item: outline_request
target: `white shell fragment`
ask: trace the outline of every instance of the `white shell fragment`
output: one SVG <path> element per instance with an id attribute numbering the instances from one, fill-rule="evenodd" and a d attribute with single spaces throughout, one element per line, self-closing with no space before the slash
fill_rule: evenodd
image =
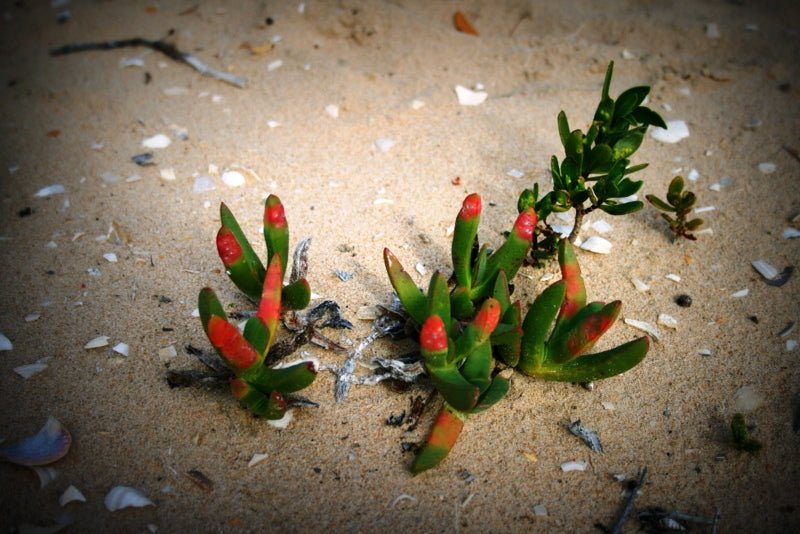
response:
<path id="1" fill-rule="evenodd" d="M 699 179 L 700 175 L 698 170 L 693 168 L 688 172 L 687 177 L 689 181 L 695 182 Z"/>
<path id="2" fill-rule="evenodd" d="M 417 110 L 421 109 L 425 106 L 425 102 L 421 100 L 417 99 L 416 99 L 411 102 L 411 106 L 412 110 Z"/>
<path id="3" fill-rule="evenodd" d="M 35 312 L 25 316 L 24 319 L 27 322 L 32 322 L 36 321 L 41 317 L 41 313 L 37 312 Z"/>
<path id="4" fill-rule="evenodd" d="M 125 357 L 129 357 L 130 350 L 129 345 L 124 343 L 119 343 L 113 347 L 112 351 L 121 355 Z"/>
<path id="5" fill-rule="evenodd" d="M 518 169 L 514 168 L 511 168 L 507 173 L 507 175 L 513 178 L 521 178 L 524 176 L 524 172 Z"/>
<path id="6" fill-rule="evenodd" d="M 533 509 L 534 515 L 542 517 L 543 516 L 547 516 L 548 514 L 547 508 L 542 504 L 538 504 L 533 507 Z"/>
<path id="7" fill-rule="evenodd" d="M 676 282 L 676 283 L 681 281 L 681 277 L 680 276 L 676 274 L 671 273 L 666 275 L 665 274 L 665 278 L 670 280 Z"/>
<path id="8" fill-rule="evenodd" d="M 159 170 L 160 178 L 166 181 L 174 181 L 178 178 L 173 168 L 164 168 Z"/>
<path id="9" fill-rule="evenodd" d="M 658 324 L 671 329 L 677 329 L 678 325 L 677 320 L 673 317 L 667 314 L 661 313 L 658 317 Z"/>
<path id="10" fill-rule="evenodd" d="M 415 503 L 418 500 L 414 496 L 406 494 L 402 494 L 400 495 L 399 495 L 394 499 L 390 505 L 391 508 L 395 508 L 399 503 L 405 500 L 407 500 Z"/>
<path id="11" fill-rule="evenodd" d="M 790 340 L 787 340 L 785 345 L 787 353 L 796 350 L 798 346 L 798 341 L 793 339 L 788 339 Z"/>
<path id="12" fill-rule="evenodd" d="M 763 162 L 758 164 L 758 169 L 761 173 L 766 174 L 770 174 L 774 173 L 777 169 L 777 164 L 770 162 Z"/>
<path id="13" fill-rule="evenodd" d="M 613 230 L 613 226 L 604 220 L 600 219 L 595 221 L 591 223 L 591 228 L 599 233 L 607 233 Z"/>
<path id="14" fill-rule="evenodd" d="M 789 239 L 796 238 L 800 237 L 800 229 L 792 228 L 785 228 L 783 231 L 782 235 L 783 239 Z"/>
<path id="15" fill-rule="evenodd" d="M 752 386 L 747 385 L 742 387 L 736 391 L 733 397 L 734 403 L 734 407 L 736 412 L 745 414 L 753 411 L 760 407 L 764 402 L 764 397 Z"/>
<path id="16" fill-rule="evenodd" d="M 671 120 L 666 121 L 667 129 L 655 127 L 650 130 L 650 134 L 653 139 L 666 143 L 676 143 L 690 136 L 688 126 L 684 120 Z"/>
<path id="17" fill-rule="evenodd" d="M 649 285 L 640 279 L 638 278 L 632 278 L 631 281 L 637 291 L 645 292 L 650 290 L 651 289 L 650 285 Z"/>
<path id="18" fill-rule="evenodd" d="M 86 497 L 82 494 L 83 493 L 71 484 L 62 494 L 59 498 L 59 503 L 62 507 L 72 502 L 86 502 Z"/>
<path id="19" fill-rule="evenodd" d="M 45 424 L 35 435 L 25 438 L 19 442 L 8 446 L 0 447 L 0 457 L 12 463 L 29 466 L 38 466 L 50 464 L 65 456 L 69 449 L 72 439 L 68 431 L 62 426 L 58 420 L 51 416 Z"/>
<path id="20" fill-rule="evenodd" d="M 112 512 L 129 507 L 141 507 L 155 505 L 142 492 L 134 488 L 120 485 L 112 488 L 106 496 L 104 500 L 104 504 L 107 509 Z"/>
<path id="21" fill-rule="evenodd" d="M 237 171 L 233 170 L 228 170 L 223 173 L 221 177 L 224 184 L 230 187 L 240 187 L 245 185 L 245 176 L 241 173 Z"/>
<path id="22" fill-rule="evenodd" d="M 749 290 L 748 288 L 744 288 L 731 294 L 732 297 L 737 298 L 741 298 L 745 297 L 749 294 Z"/>
<path id="23" fill-rule="evenodd" d="M 612 411 L 616 410 L 615 409 L 615 404 L 609 401 L 601 401 L 601 404 L 605 410 Z"/>
<path id="24" fill-rule="evenodd" d="M 203 193 L 211 191 L 215 189 L 215 185 L 213 180 L 210 176 L 206 175 L 198 175 L 195 179 L 193 183 L 192 190 L 193 193 Z"/>
<path id="25" fill-rule="evenodd" d="M 13 345 L 9 338 L 2 334 L 0 334 L 0 351 L 9 351 L 13 349 Z"/>
<path id="26" fill-rule="evenodd" d="M 592 236 L 581 243 L 580 248 L 598 254 L 609 254 L 612 247 L 612 243 L 604 238 L 596 236 Z"/>
<path id="27" fill-rule="evenodd" d="M 580 471 L 585 471 L 588 464 L 587 461 L 581 460 L 576 461 L 568 461 L 561 464 L 560 467 L 563 472 Z"/>
<path id="28" fill-rule="evenodd" d="M 162 362 L 166 362 L 176 357 L 177 357 L 177 351 L 173 345 L 169 345 L 169 346 L 159 349 L 158 354 L 159 358 Z"/>
<path id="29" fill-rule="evenodd" d="M 109 336 L 99 336 L 86 343 L 83 349 L 92 350 L 90 349 L 101 348 L 109 345 Z"/>
<path id="30" fill-rule="evenodd" d="M 708 348 L 703 348 L 698 351 L 698 355 L 699 354 L 703 356 L 712 356 L 712 350 Z"/>
<path id="31" fill-rule="evenodd" d="M 361 307 L 357 310 L 356 317 L 361 320 L 367 320 L 369 321 L 378 319 L 383 313 L 380 307 L 372 305 L 366 305 Z"/>
<path id="32" fill-rule="evenodd" d="M 390 138 L 378 138 L 374 143 L 375 147 L 382 153 L 387 153 L 396 143 L 396 141 Z"/>
<path id="33" fill-rule="evenodd" d="M 283 61 L 279 59 L 277 59 L 267 64 L 267 71 L 270 72 L 274 71 L 278 69 L 283 66 Z"/>
<path id="34" fill-rule="evenodd" d="M 28 379 L 33 376 L 44 371 L 48 367 L 48 363 L 51 358 L 43 358 L 32 364 L 28 364 L 16 367 L 13 370 L 14 372 L 25 379 Z"/>
<path id="35" fill-rule="evenodd" d="M 293 411 L 290 409 L 285 412 L 284 416 L 280 419 L 274 420 L 270 419 L 266 420 L 269 425 L 280 430 L 287 428 L 293 419 Z"/>
<path id="36" fill-rule="evenodd" d="M 53 195 L 65 193 L 65 187 L 60 184 L 54 184 L 47 186 L 40 189 L 34 194 L 34 197 L 41 198 L 48 197 Z"/>
<path id="37" fill-rule="evenodd" d="M 329 104 L 324 108 L 326 113 L 331 117 L 334 118 L 338 118 L 339 116 L 339 107 L 333 104 Z"/>
<path id="38" fill-rule="evenodd" d="M 427 270 L 423 263 L 419 262 L 415 264 L 415 269 L 420 275 L 424 276 L 427 274 Z"/>
<path id="39" fill-rule="evenodd" d="M 481 104 L 488 98 L 488 93 L 481 91 L 473 91 L 460 85 L 456 85 L 455 90 L 459 104 L 466 106 L 476 106 Z"/>
<path id="40" fill-rule="evenodd" d="M 40 489 L 45 487 L 52 482 L 57 479 L 60 474 L 58 470 L 50 466 L 38 466 L 32 468 L 37 475 L 39 479 L 40 483 Z"/>
<path id="41" fill-rule="evenodd" d="M 700 214 L 716 210 L 716 206 L 701 206 L 703 207 L 698 207 L 693 210 L 695 214 Z"/>
<path id="42" fill-rule="evenodd" d="M 771 280 L 778 276 L 779 270 L 764 260 L 759 259 L 752 262 L 751 263 L 754 269 L 760 273 L 766 280 Z"/>
<path id="43" fill-rule="evenodd" d="M 111 263 L 117 263 L 118 261 L 117 255 L 114 253 L 106 253 L 102 255 L 104 259 Z"/>
<path id="44" fill-rule="evenodd" d="M 252 467 L 262 462 L 267 459 L 268 455 L 269 454 L 263 453 L 254 453 L 251 459 L 248 463 L 248 467 Z"/>
<path id="45" fill-rule="evenodd" d="M 170 145 L 172 141 L 167 135 L 163 134 L 157 134 L 153 136 L 145 139 L 144 139 L 142 143 L 142 147 L 152 149 L 161 149 L 166 148 Z"/>
<path id="46" fill-rule="evenodd" d="M 646 322 L 634 319 L 626 318 L 625 317 L 624 322 L 630 326 L 643 331 L 650 335 L 657 341 L 659 341 L 661 337 L 661 333 L 656 326 Z"/>

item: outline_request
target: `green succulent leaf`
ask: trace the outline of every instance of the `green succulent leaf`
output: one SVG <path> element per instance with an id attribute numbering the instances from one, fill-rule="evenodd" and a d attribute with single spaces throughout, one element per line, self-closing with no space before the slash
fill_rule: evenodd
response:
<path id="1" fill-rule="evenodd" d="M 474 408 L 480 394 L 480 389 L 468 381 L 459 371 L 454 364 L 449 366 L 434 368 L 426 367 L 433 381 L 436 388 L 444 398 L 446 402 L 459 411 L 468 412 Z"/>
<path id="2" fill-rule="evenodd" d="M 601 210 L 610 215 L 618 216 L 633 213 L 642 209 L 644 205 L 641 201 L 632 201 L 627 203 L 617 204 L 609 204 L 607 203 L 600 206 Z"/>
<path id="3" fill-rule="evenodd" d="M 391 283 L 400 300 L 408 313 L 414 321 L 421 325 L 426 320 L 427 302 L 426 297 L 403 267 L 387 247 L 384 251 L 384 263 Z"/>
<path id="4" fill-rule="evenodd" d="M 261 261 L 252 248 L 233 214 L 225 204 L 221 202 L 220 209 L 221 226 L 216 239 L 217 249 L 225 267 L 229 277 L 237 287 L 252 299 L 259 300 L 265 269 Z"/>
<path id="5" fill-rule="evenodd" d="M 649 348 L 649 338 L 645 336 L 603 352 L 583 356 L 560 365 L 548 365 L 536 371 L 535 376 L 548 380 L 585 383 L 607 378 L 623 373 L 637 365 L 645 356 Z"/>
<path id="6" fill-rule="evenodd" d="M 508 380 L 498 375 L 493 379 L 491 384 L 481 396 L 472 411 L 471 414 L 482 412 L 489 408 L 501 400 L 508 392 L 510 385 Z"/>
<path id="7" fill-rule="evenodd" d="M 289 254 L 289 231 L 284 208 L 279 198 L 275 195 L 271 195 L 266 199 L 263 221 L 263 231 L 268 253 L 267 263 L 271 262 L 274 255 L 279 253 L 281 260 L 281 272 L 286 273 Z"/>
<path id="8" fill-rule="evenodd" d="M 280 368 L 273 368 L 261 367 L 257 372 L 247 377 L 247 382 L 261 391 L 265 393 L 274 391 L 278 391 L 282 393 L 289 393 L 301 390 L 307 387 L 315 380 L 317 373 L 313 363 L 309 361 L 303 361 L 291 366 Z"/>
<path id="9" fill-rule="evenodd" d="M 417 454 L 411 466 L 412 473 L 418 474 L 436 466 L 445 459 L 457 440 L 463 428 L 466 415 L 450 406 L 445 404 L 434 423 L 425 443 Z"/>
<path id="10" fill-rule="evenodd" d="M 618 160 L 627 158 L 637 150 L 643 141 L 643 134 L 639 131 L 631 131 L 615 143 L 613 149 L 613 159 Z"/>
<path id="11" fill-rule="evenodd" d="M 281 297 L 282 308 L 293 310 L 301 310 L 305 308 L 309 305 L 311 298 L 311 289 L 306 279 L 302 278 L 283 287 Z"/>
<path id="12" fill-rule="evenodd" d="M 427 316 L 436 315 L 440 317 L 444 322 L 446 331 L 450 333 L 451 325 L 451 306 L 447 280 L 445 276 L 437 270 L 432 277 L 429 286 L 427 302 Z"/>
<path id="13" fill-rule="evenodd" d="M 213 316 L 217 316 L 223 319 L 226 319 L 226 314 L 222 305 L 211 288 L 205 288 L 200 291 L 198 298 L 198 308 L 201 322 L 206 335 L 208 335 L 208 325 L 209 319 Z"/>
<path id="14" fill-rule="evenodd" d="M 571 129 L 570 131 L 568 120 L 566 114 L 562 109 L 558 115 L 557 120 L 558 130 L 562 144 L 566 149 L 570 135 Z"/>
<path id="15" fill-rule="evenodd" d="M 653 194 L 649 194 L 644 197 L 655 207 L 663 211 L 674 212 L 676 211 L 674 207 L 660 199 Z"/>
<path id="16" fill-rule="evenodd" d="M 682 193 L 684 186 L 684 179 L 680 176 L 675 176 L 668 186 L 667 198 L 667 202 L 672 205 L 676 207 L 680 206 L 681 203 Z"/>
<path id="17" fill-rule="evenodd" d="M 273 391 L 266 394 L 241 379 L 234 379 L 231 384 L 232 390 L 234 395 L 242 405 L 249 409 L 254 415 L 272 420 L 280 419 L 285 415 L 287 406 L 282 394 L 278 391 Z"/>
<path id="18" fill-rule="evenodd" d="M 598 144 L 589 152 L 584 162 L 584 175 L 606 173 L 611 169 L 613 157 L 612 149 L 607 144 Z"/>
<path id="19" fill-rule="evenodd" d="M 704 222 L 704 220 L 700 218 L 696 218 L 692 220 L 687 222 L 686 225 L 687 230 L 692 231 L 693 231 L 700 227 Z"/>
<path id="20" fill-rule="evenodd" d="M 617 185 L 618 193 L 620 197 L 627 197 L 631 196 L 635 194 L 640 190 L 643 185 L 643 181 L 634 181 L 627 178 L 623 178 Z"/>
<path id="21" fill-rule="evenodd" d="M 541 367 L 546 357 L 545 346 L 547 335 L 564 299 L 566 290 L 566 284 L 563 280 L 553 284 L 544 290 L 534 301 L 528 311 L 522 325 L 523 333 L 519 366 L 520 370 L 527 374 L 533 374 L 535 370 Z"/>
<path id="22" fill-rule="evenodd" d="M 451 312 L 453 317 L 459 320 L 467 320 L 472 318 L 475 313 L 475 307 L 467 288 L 463 287 L 457 287 L 452 292 L 450 296 Z"/>
<path id="23" fill-rule="evenodd" d="M 472 193 L 465 198 L 456 220 L 451 249 L 451 255 L 457 284 L 464 287 L 471 287 L 473 281 L 471 275 L 473 248 L 477 234 L 482 206 L 480 196 Z"/>

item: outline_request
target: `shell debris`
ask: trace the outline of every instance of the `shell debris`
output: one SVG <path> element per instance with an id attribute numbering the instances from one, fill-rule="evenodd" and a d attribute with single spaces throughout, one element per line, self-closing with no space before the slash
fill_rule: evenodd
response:
<path id="1" fill-rule="evenodd" d="M 624 323 L 635 328 L 643 331 L 650 335 L 655 341 L 660 341 L 661 337 L 661 333 L 657 327 L 647 322 L 629 318 L 625 318 Z"/>
<path id="2" fill-rule="evenodd" d="M 112 351 L 125 357 L 128 357 L 130 352 L 130 348 L 128 344 L 120 342 L 113 347 Z"/>
<path id="3" fill-rule="evenodd" d="M 57 479 L 60 474 L 58 470 L 53 467 L 49 466 L 36 466 L 32 468 L 37 475 L 39 479 L 40 483 L 40 489 L 45 487 L 49 484 Z"/>
<path id="4" fill-rule="evenodd" d="M 106 496 L 104 500 L 104 504 L 107 509 L 112 512 L 129 507 L 135 507 L 154 506 L 154 503 L 150 500 L 138 489 L 127 486 L 120 485 L 112 488 Z"/>
<path id="5" fill-rule="evenodd" d="M 170 138 L 166 135 L 160 133 L 148 138 L 145 138 L 142 142 L 142 147 L 150 149 L 163 149 L 168 147 L 172 142 Z"/>
<path id="6" fill-rule="evenodd" d="M 745 297 L 749 294 L 749 290 L 748 288 L 744 288 L 731 294 L 731 297 L 737 298 L 741 298 Z"/>
<path id="7" fill-rule="evenodd" d="M 390 138 L 383 137 L 375 140 L 373 145 L 382 153 L 387 153 L 391 148 L 395 146 L 396 141 Z"/>
<path id="8" fill-rule="evenodd" d="M 790 352 L 796 350 L 798 346 L 798 341 L 793 339 L 790 339 L 786 341 L 785 347 L 787 352 Z"/>
<path id="9" fill-rule="evenodd" d="M 109 342 L 109 336 L 102 335 L 92 339 L 84 345 L 84 349 L 89 350 L 108 346 Z"/>
<path id="10" fill-rule="evenodd" d="M 678 321 L 673 317 L 665 313 L 661 313 L 658 317 L 658 324 L 671 329 L 677 329 L 678 325 Z"/>
<path id="11" fill-rule="evenodd" d="M 61 424 L 58 420 L 51 416 L 45 424 L 36 434 L 11 445 L 0 447 L 0 456 L 10 462 L 21 465 L 32 466 L 46 465 L 54 462 L 66 455 L 70 447 L 72 439 L 70 434 Z"/>
<path id="12" fill-rule="evenodd" d="M 759 171 L 764 174 L 770 174 L 774 173 L 777 169 L 777 164 L 770 162 L 763 162 L 756 165 Z"/>
<path id="13" fill-rule="evenodd" d="M 247 465 L 249 467 L 253 467 L 264 461 L 268 458 L 268 454 L 264 453 L 254 453 Z"/>
<path id="14" fill-rule="evenodd" d="M 338 118 L 339 116 L 339 107 L 333 104 L 327 104 L 324 109 L 327 114 L 331 117 L 334 118 Z"/>
<path id="15" fill-rule="evenodd" d="M 59 498 L 59 503 L 62 507 L 72 502 L 86 502 L 86 498 L 81 491 L 74 486 L 75 485 L 70 485 L 62 494 Z"/>
<path id="16" fill-rule="evenodd" d="M 585 471 L 587 467 L 588 462 L 584 460 L 574 460 L 572 461 L 563 462 L 560 466 L 563 472 L 580 471 Z"/>
<path id="17" fill-rule="evenodd" d="M 60 184 L 54 184 L 47 186 L 40 189 L 34 194 L 34 197 L 39 198 L 43 198 L 58 194 L 62 194 L 65 193 L 65 187 Z"/>
<path id="18" fill-rule="evenodd" d="M 244 185 L 246 181 L 245 177 L 241 172 L 234 170 L 228 170 L 222 173 L 221 179 L 223 183 L 229 187 L 240 187 Z"/>
<path id="19" fill-rule="evenodd" d="M 652 138 L 658 141 L 666 143 L 677 143 L 682 140 L 689 137 L 689 131 L 687 123 L 682 120 L 670 120 L 666 122 L 667 128 L 665 129 L 659 127 L 655 127 L 650 130 L 650 134 Z"/>
<path id="20" fill-rule="evenodd" d="M 488 93 L 481 91 L 474 91 L 460 85 L 456 85 L 455 90 L 459 104 L 465 106 L 476 106 L 481 104 L 488 98 Z"/>
<path id="21" fill-rule="evenodd" d="M 631 281 L 637 291 L 645 292 L 650 290 L 651 289 L 650 285 L 649 285 L 640 279 L 638 278 L 632 278 Z"/>
<path id="22" fill-rule="evenodd" d="M 681 281 L 681 277 L 679 275 L 672 273 L 668 273 L 670 274 L 665 275 L 665 278 L 677 283 Z"/>
<path id="23" fill-rule="evenodd" d="M 13 349 L 13 345 L 9 338 L 3 334 L 0 333 L 0 351 L 9 351 Z"/>
<path id="24" fill-rule="evenodd" d="M 37 374 L 42 372 L 46 369 L 51 358 L 50 357 L 46 357 L 40 359 L 33 363 L 20 366 L 14 368 L 13 371 L 17 374 L 25 379 L 28 379 Z"/>
<path id="25" fill-rule="evenodd" d="M 580 249 L 599 254 L 608 254 L 611 252 L 612 244 L 611 242 L 601 237 L 595 236 L 591 236 L 580 244 Z"/>

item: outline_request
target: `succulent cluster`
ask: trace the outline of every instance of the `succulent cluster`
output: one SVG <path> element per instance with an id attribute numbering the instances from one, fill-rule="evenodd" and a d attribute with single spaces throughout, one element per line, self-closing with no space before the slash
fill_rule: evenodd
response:
<path id="1" fill-rule="evenodd" d="M 310 287 L 302 274 L 293 269 L 291 281 L 286 287 L 283 282 L 287 264 L 289 233 L 283 206 L 277 196 L 271 195 L 266 202 L 264 214 L 264 235 L 267 248 L 267 265 L 266 269 L 246 238 L 234 216 L 224 203 L 220 207 L 221 227 L 216 238 L 217 248 L 228 275 L 237 287 L 259 303 L 256 315 L 248 319 L 242 332 L 228 321 L 223 307 L 212 289 L 204 288 L 199 295 L 199 311 L 203 328 L 211 343 L 234 374 L 231 384 L 233 395 L 254 414 L 269 419 L 282 419 L 288 406 L 284 395 L 303 389 L 312 383 L 316 377 L 316 370 L 311 362 L 303 362 L 283 368 L 270 368 L 265 365 L 265 359 L 275 340 L 283 309 L 301 309 L 308 305 L 310 298 Z"/>
<path id="2" fill-rule="evenodd" d="M 417 474 L 441 463 L 452 449 L 468 416 L 485 410 L 501 400 L 509 390 L 511 369 L 541 379 L 585 383 L 614 376 L 637 366 L 650 348 L 646 336 L 602 352 L 586 354 L 619 317 L 621 302 L 587 302 L 585 286 L 572 244 L 586 214 L 599 209 L 611 215 L 623 215 L 642 209 L 642 202 L 628 198 L 640 190 L 643 184 L 628 177 L 647 165 L 631 165 L 630 157 L 637 151 L 649 126 L 667 127 L 661 117 L 643 104 L 650 89 L 644 86 L 629 88 L 613 100 L 609 95 L 613 61 L 606 71 L 600 102 L 588 131 L 571 130 L 565 112 L 558 115 L 558 131 L 566 154 L 562 162 L 554 155 L 550 163 L 554 190 L 540 196 L 538 183 L 522 192 L 518 201 L 518 215 L 504 242 L 494 250 L 477 239 L 483 202 L 478 194 L 467 195 L 457 216 L 451 248 L 453 274 L 433 273 L 427 292 L 419 288 L 390 250 L 384 249 L 384 263 L 392 285 L 406 311 L 418 339 L 424 367 L 445 403 L 410 469 Z M 274 194 L 265 201 L 264 234 L 267 250 L 266 267 L 250 245 L 231 211 L 222 203 L 220 213 L 222 224 L 215 243 L 229 277 L 246 295 L 258 303 L 258 309 L 241 330 L 228 321 L 224 310 L 211 288 L 202 289 L 199 298 L 200 319 L 210 342 L 236 376 L 230 382 L 235 397 L 256 415 L 279 420 L 287 410 L 286 395 L 309 385 L 317 377 L 313 364 L 305 362 L 281 368 L 267 366 L 283 309 L 298 310 L 308 306 L 311 291 L 306 280 L 301 241 L 288 284 L 284 285 L 288 256 L 289 233 L 283 206 Z M 548 287 L 523 310 L 523 302 L 512 299 L 514 278 L 524 263 L 558 255 L 562 279 Z M 682 192 L 682 178 L 674 179 L 666 203 L 650 195 L 646 198 L 659 209 L 676 213 L 676 219 L 664 214 L 675 234 L 687 236 L 703 221 L 684 221 L 694 202 L 694 194 Z M 569 239 L 562 239 L 545 220 L 551 214 L 575 209 L 575 224 Z"/>
<path id="3" fill-rule="evenodd" d="M 608 96 L 614 67 L 612 61 L 607 68 L 600 101 L 591 125 L 585 133 L 579 129 L 571 130 L 565 111 L 558 114 L 558 130 L 566 157 L 560 162 L 554 154 L 551 159 L 551 172 L 554 189 L 540 197 L 539 184 L 523 191 L 518 200 L 519 212 L 534 206 L 541 223 L 534 241 L 532 255 L 534 260 L 551 257 L 555 253 L 560 237 L 547 223 L 547 218 L 551 213 L 575 210 L 575 223 L 569 241 L 574 241 L 580 229 L 583 217 L 597 208 L 611 215 L 625 215 L 639 210 L 644 206 L 640 200 L 622 200 L 636 194 L 644 182 L 631 180 L 628 176 L 647 167 L 647 164 L 632 165 L 630 159 L 639 147 L 649 126 L 667 127 L 661 116 L 643 104 L 650 90 L 648 86 L 633 87 L 623 91 L 615 100 Z"/>
<path id="4" fill-rule="evenodd" d="M 696 202 L 696 195 L 692 192 L 684 189 L 684 181 L 681 176 L 677 176 L 672 179 L 668 187 L 666 202 L 651 194 L 646 195 L 646 199 L 656 208 L 664 212 L 660 215 L 666 220 L 675 237 L 684 237 L 690 240 L 696 240 L 695 236 L 691 233 L 701 226 L 704 221 L 700 218 L 695 218 L 687 221 L 687 216 L 693 208 Z"/>
<path id="5" fill-rule="evenodd" d="M 647 338 L 643 337 L 605 352 L 581 357 L 614 322 L 620 310 L 621 302 L 587 304 L 584 284 L 572 246 L 566 240 L 559 243 L 559 259 L 563 279 L 547 289 L 532 303 L 523 321 L 521 301 L 511 301 L 512 287 L 509 282 L 521 267 L 531 247 L 537 216 L 533 208 L 523 209 L 502 245 L 490 254 L 487 245 L 479 246 L 477 236 L 482 201 L 476 193 L 467 196 L 457 217 L 451 250 L 453 268 L 452 285 L 442 272 L 433 273 L 426 296 L 416 285 L 389 249 L 384 250 L 385 264 L 391 283 L 410 317 L 419 329 L 419 341 L 425 367 L 445 402 L 425 445 L 421 448 L 412 465 L 412 472 L 420 472 L 439 464 L 452 448 L 468 415 L 482 411 L 499 401 L 508 392 L 509 380 L 497 374 L 495 359 L 526 374 L 550 380 L 586 382 L 616 375 L 633 367 L 644 357 L 649 347 Z"/>

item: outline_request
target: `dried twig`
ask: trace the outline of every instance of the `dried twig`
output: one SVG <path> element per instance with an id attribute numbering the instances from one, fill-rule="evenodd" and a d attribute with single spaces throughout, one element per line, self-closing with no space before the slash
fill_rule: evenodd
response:
<path id="1" fill-rule="evenodd" d="M 630 493 L 623 509 L 618 519 L 611 530 L 611 534 L 620 534 L 623 526 L 631 512 L 633 508 L 633 505 L 639 491 L 642 487 L 646 478 L 647 472 L 647 467 L 645 467 L 641 470 L 639 478 L 634 487 L 630 489 Z"/>
<path id="2" fill-rule="evenodd" d="M 194 55 L 181 51 L 173 45 L 162 40 L 152 40 L 136 37 L 137 38 L 99 42 L 77 43 L 68 44 L 50 51 L 50 56 L 57 56 L 86 51 L 109 50 L 131 47 L 146 47 L 161 53 L 174 60 L 192 67 L 201 74 L 230 84 L 243 89 L 246 84 L 246 80 L 233 74 L 212 68 Z"/>

